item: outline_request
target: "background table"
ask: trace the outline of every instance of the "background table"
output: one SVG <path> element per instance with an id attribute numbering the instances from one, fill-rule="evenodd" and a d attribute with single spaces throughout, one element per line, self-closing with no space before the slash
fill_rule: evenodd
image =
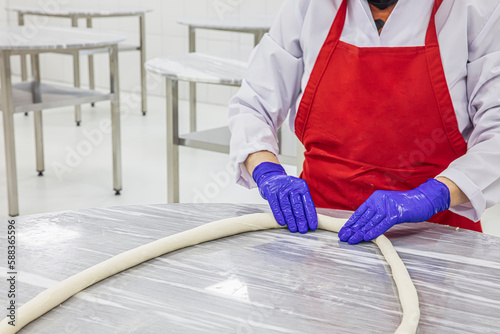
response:
<path id="1" fill-rule="evenodd" d="M 254 46 L 256 46 L 264 35 L 270 28 L 274 20 L 274 16 L 258 16 L 238 17 L 224 16 L 223 18 L 215 17 L 190 17 L 179 19 L 178 23 L 188 26 L 189 31 L 188 36 L 189 52 L 196 52 L 196 29 L 205 29 L 232 32 L 246 33 L 254 35 Z M 192 132 L 196 131 L 196 101 L 197 97 L 196 90 L 196 82 L 190 82 L 190 92 L 189 96 L 190 104 L 190 131 Z"/>
<path id="2" fill-rule="evenodd" d="M 0 31 L 0 53 L 1 109 L 3 113 L 3 123 L 6 151 L 6 162 L 9 215 L 14 216 L 19 215 L 14 126 L 14 113 L 19 112 L 35 111 L 35 136 L 37 159 L 37 171 L 42 175 L 44 168 L 42 118 L 41 110 L 50 108 L 67 106 L 106 100 L 111 100 L 114 189 L 118 192 L 122 189 L 121 181 L 120 107 L 119 102 L 118 44 L 126 39 L 125 35 L 94 30 L 71 28 L 41 28 L 26 31 L 23 27 L 2 27 Z M 110 92 L 101 92 L 50 84 L 42 84 L 38 56 L 42 53 L 59 53 L 76 52 L 95 48 L 105 48 L 109 51 L 110 71 Z M 31 55 L 33 76 L 33 81 L 16 84 L 12 84 L 10 59 L 11 55 Z"/>
<path id="3" fill-rule="evenodd" d="M 393 333 L 401 318 L 396 290 L 383 257 L 373 243 L 351 246 L 340 242 L 335 232 L 319 231 L 305 235 L 293 234 L 284 229 L 242 234 L 177 251 L 140 265 L 91 287 L 29 325 L 22 333 L 182 333 Z M 266 205 L 188 204 L 133 206 L 54 213 L 21 217 L 17 218 L 19 270 L 18 278 L 19 304 L 23 304 L 49 286 L 123 251 L 215 220 L 268 210 Z M 387 233 L 412 276 L 420 297 L 421 317 L 419 333 L 500 333 L 500 238 L 428 223 L 399 225 Z M 0 292 L 6 291 L 5 269 L 6 257 L 6 223 L 2 221 L 0 233 Z M 334 216 L 346 215 L 338 211 L 322 210 Z"/>
<path id="4" fill-rule="evenodd" d="M 218 57 L 200 53 L 189 53 L 184 55 L 177 55 L 152 59 L 146 62 L 145 68 L 152 73 L 163 76 L 166 80 L 167 146 L 167 199 L 169 203 L 178 203 L 180 187 L 179 146 L 185 146 L 228 154 L 231 134 L 228 126 L 219 127 L 202 131 L 192 131 L 186 134 L 179 134 L 179 81 L 235 86 L 240 86 L 247 69 L 247 63 L 232 59 Z M 282 163 L 295 164 L 298 158 L 292 156 L 288 156 L 280 154 L 279 158 Z"/>
<path id="5" fill-rule="evenodd" d="M 85 19 L 87 28 L 92 28 L 92 19 L 97 18 L 124 17 L 139 17 L 139 45 L 121 45 L 119 51 L 140 51 L 140 57 L 141 88 L 142 104 L 142 111 L 145 116 L 147 109 L 147 89 L 146 74 L 144 68 L 144 64 L 146 60 L 146 49 L 145 14 L 152 11 L 153 9 L 147 8 L 101 5 L 85 6 L 60 6 L 50 6 L 50 9 L 45 6 L 11 6 L 6 9 L 17 12 L 18 16 L 18 24 L 22 27 L 25 23 L 25 15 L 31 15 L 67 18 L 71 19 L 72 27 L 78 27 L 78 19 Z M 87 50 L 83 54 L 89 54 L 89 81 L 90 89 L 95 89 L 94 66 L 93 54 L 101 50 Z M 74 56 L 74 80 L 75 87 L 80 87 L 80 70 L 79 53 Z M 27 78 L 26 60 L 23 56 L 21 59 L 21 68 L 23 81 Z M 80 121 L 80 117 L 78 116 L 81 112 L 79 106 L 77 106 L 77 125 Z"/>

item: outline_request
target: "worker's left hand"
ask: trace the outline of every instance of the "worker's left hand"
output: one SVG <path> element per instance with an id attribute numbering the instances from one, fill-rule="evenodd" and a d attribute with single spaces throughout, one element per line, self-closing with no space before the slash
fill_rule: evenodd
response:
<path id="1" fill-rule="evenodd" d="M 380 190 L 376 191 L 358 208 L 339 232 L 339 237 L 341 241 L 351 244 L 356 244 L 362 241 L 369 241 L 381 235 L 394 225 L 406 222 L 422 222 L 427 220 L 437 213 L 446 210 L 450 207 L 450 193 L 448 187 L 443 183 L 434 179 L 429 179 L 427 182 L 412 190 L 408 191 L 384 191 Z"/>

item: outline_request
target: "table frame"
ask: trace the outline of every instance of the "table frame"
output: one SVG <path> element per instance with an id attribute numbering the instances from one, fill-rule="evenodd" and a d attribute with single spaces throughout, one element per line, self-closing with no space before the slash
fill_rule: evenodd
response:
<path id="1" fill-rule="evenodd" d="M 149 11 L 131 14 L 109 14 L 105 15 L 87 14 L 66 14 L 68 15 L 49 13 L 34 13 L 27 11 L 15 9 L 18 15 L 18 25 L 22 27 L 25 23 L 25 15 L 67 18 L 71 19 L 71 23 L 72 27 L 78 27 L 78 19 L 86 19 L 86 28 L 92 28 L 93 24 L 92 19 L 97 18 L 124 17 L 139 17 L 139 46 L 124 46 L 119 48 L 119 52 L 128 51 L 140 51 L 140 57 L 141 92 L 142 110 L 144 116 L 147 112 L 147 82 L 146 71 L 144 67 L 146 60 L 146 31 L 145 14 Z M 73 57 L 74 77 L 74 87 L 80 88 L 80 52 L 72 52 Z M 93 53 L 88 55 L 89 59 L 89 86 L 91 90 L 95 90 L 94 59 Z M 25 56 L 21 56 L 21 76 L 23 81 L 27 81 L 27 62 Z M 81 122 L 81 105 L 75 105 L 75 121 L 78 126 Z M 94 53 L 98 53 L 103 48 L 96 48 Z M 92 101 L 92 106 L 95 104 Z"/>
<path id="2" fill-rule="evenodd" d="M 82 98 L 67 99 L 58 103 L 53 102 L 43 103 L 42 98 L 42 90 L 39 59 L 39 55 L 43 53 L 63 53 L 72 52 L 76 54 L 81 50 L 95 49 L 91 47 L 78 47 L 61 50 L 54 49 L 50 50 L 41 49 L 21 50 L 0 50 L 0 74 L 2 111 L 4 128 L 6 163 L 7 184 L 9 216 L 19 216 L 19 206 L 17 176 L 14 121 L 14 113 L 19 112 L 35 111 L 36 164 L 38 173 L 42 175 L 45 168 L 44 163 L 42 118 L 42 109 L 87 103 L 95 99 L 99 101 L 111 100 L 112 139 L 113 161 L 113 181 L 115 193 L 119 194 L 122 188 L 121 144 L 120 107 L 119 73 L 118 62 L 118 43 L 101 47 L 107 49 L 109 54 L 110 82 L 110 93 L 99 97 L 93 96 Z M 11 65 L 11 59 L 12 55 L 19 55 L 24 58 L 30 54 L 31 60 L 33 81 L 31 85 L 31 91 L 34 103 L 25 105 L 15 106 L 14 102 Z"/>

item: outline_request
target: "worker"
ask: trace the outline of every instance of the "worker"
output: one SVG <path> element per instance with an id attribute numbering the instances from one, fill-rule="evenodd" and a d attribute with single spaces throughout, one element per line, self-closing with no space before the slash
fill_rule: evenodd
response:
<path id="1" fill-rule="evenodd" d="M 353 244 L 374 239 L 398 223 L 428 221 L 482 232 L 479 220 L 485 209 L 498 203 L 500 198 L 500 40 L 500 0 L 286 0 L 273 26 L 252 53 L 248 73 L 240 89 L 230 102 L 231 158 L 237 170 L 237 182 L 248 187 L 257 185 L 263 198 L 267 200 L 278 223 L 287 226 L 290 231 L 304 233 L 317 228 L 316 207 L 356 211 L 339 233 L 340 240 Z M 287 175 L 278 160 L 277 130 L 288 116 L 292 130 L 305 147 L 305 160 L 300 178 Z"/>

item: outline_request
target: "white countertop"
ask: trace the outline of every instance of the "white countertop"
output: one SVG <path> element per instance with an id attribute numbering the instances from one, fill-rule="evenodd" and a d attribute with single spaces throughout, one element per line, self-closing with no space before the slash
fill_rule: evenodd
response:
<path id="1" fill-rule="evenodd" d="M 190 53 L 188 54 L 171 56 L 152 59 L 146 62 L 146 69 L 151 72 L 167 77 L 184 81 L 193 81 L 207 83 L 240 85 L 242 80 L 246 73 L 247 69 L 247 63 L 237 60 L 227 58 L 223 58 L 200 53 Z"/>
<path id="2" fill-rule="evenodd" d="M 0 27 L 0 50 L 53 50 L 62 49 L 85 48 L 102 47 L 120 43 L 128 38 L 125 34 L 94 29 L 74 28 L 38 28 L 36 31 L 32 28 L 24 27 L 13 26 L 9 27 Z"/>
<path id="3" fill-rule="evenodd" d="M 261 15 L 263 16 L 245 16 L 201 17 L 190 17 L 179 19 L 178 23 L 198 28 L 200 28 L 230 30 L 257 30 L 268 31 L 274 22 L 275 16 L 267 15 L 268 16 Z"/>
<path id="4" fill-rule="evenodd" d="M 46 6 L 10 6 L 6 8 L 8 10 L 18 12 L 25 14 L 30 14 L 54 16 L 69 16 L 76 15 L 99 16 L 112 16 L 135 15 L 141 14 L 153 11 L 153 8 L 131 7 L 118 5 L 118 6 L 103 5 L 81 6 L 51 6 L 50 8 L 46 8 Z"/>

